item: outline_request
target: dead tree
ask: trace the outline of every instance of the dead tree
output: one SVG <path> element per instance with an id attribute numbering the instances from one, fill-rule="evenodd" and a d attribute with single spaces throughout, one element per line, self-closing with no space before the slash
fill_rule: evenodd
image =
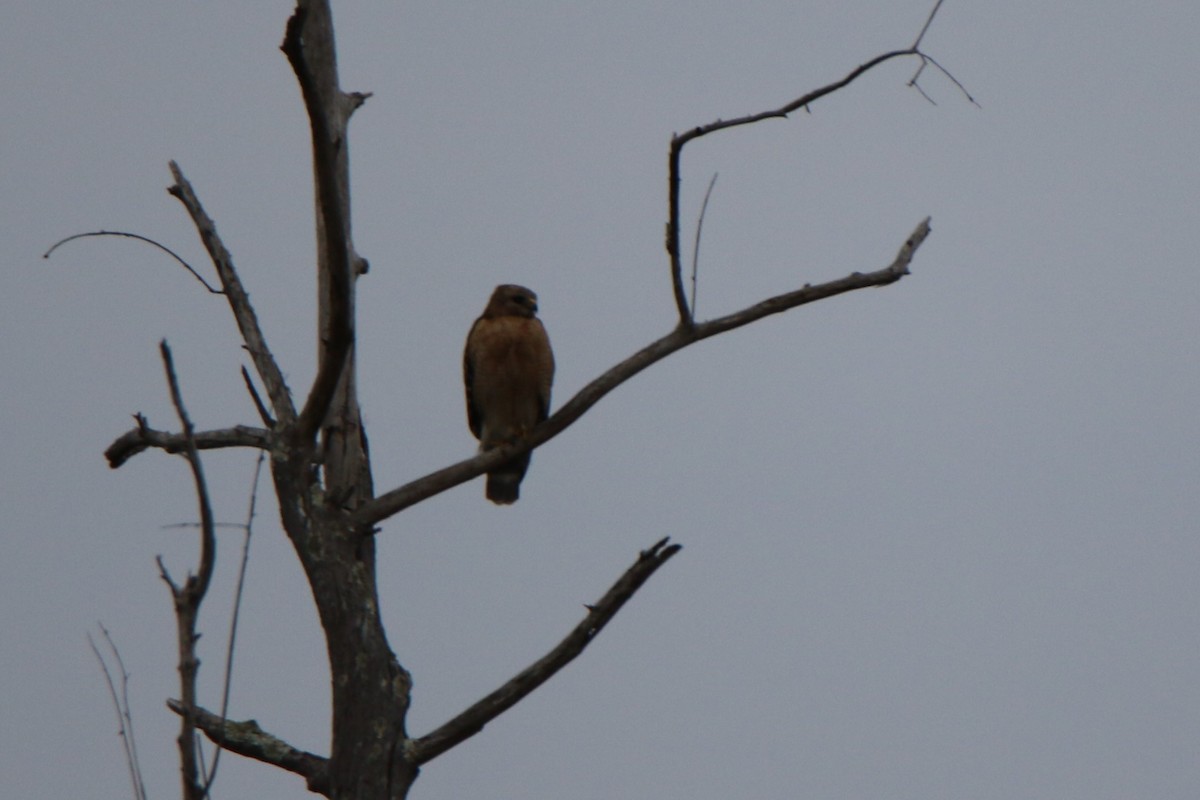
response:
<path id="1" fill-rule="evenodd" d="M 105 452 L 113 469 L 148 448 L 184 455 L 192 469 L 201 510 L 202 557 L 198 573 L 179 585 L 167 575 L 179 619 L 181 696 L 168 704 L 181 718 L 180 744 L 185 799 L 199 800 L 208 790 L 192 752 L 198 730 L 223 749 L 302 775 L 310 790 L 336 800 L 404 798 L 423 765 L 478 732 L 576 657 L 648 578 L 681 548 L 664 538 L 647 548 L 557 646 L 485 697 L 433 731 L 414 736 L 405 728 L 412 681 L 388 643 L 377 597 L 374 550 L 377 526 L 394 514 L 531 450 L 562 432 L 617 386 L 677 350 L 768 316 L 838 294 L 893 283 L 908 273 L 909 262 L 930 231 L 928 218 L 916 225 L 889 266 L 771 297 L 727 316 L 703 321 L 695 319 L 685 294 L 680 239 L 681 156 L 687 143 L 716 132 L 790 114 L 846 86 L 870 69 L 895 58 L 910 57 L 920 61 L 912 86 L 927 65 L 942 69 L 921 50 L 921 40 L 941 3 L 937 2 L 912 46 L 875 56 L 840 79 L 770 111 L 695 127 L 671 138 L 668 156 L 668 208 L 665 243 L 676 318 L 667 333 L 595 378 L 522 441 L 479 454 L 376 496 L 356 393 L 355 352 L 355 286 L 368 267 L 351 240 L 347 122 L 368 95 L 344 92 L 339 86 L 330 9 L 327 0 L 299 0 L 281 46 L 296 75 L 310 121 L 314 170 L 319 304 L 317 374 L 304 392 L 293 392 L 272 354 L 232 258 L 183 171 L 172 161 L 170 193 L 187 209 L 211 260 L 237 325 L 257 378 L 242 370 L 260 416 L 260 424 L 194 431 L 165 344 L 162 356 L 181 428 L 177 433 L 155 429 L 142 417 Z M 326 641 L 332 681 L 332 745 L 327 756 L 300 751 L 252 722 L 231 721 L 200 706 L 195 698 L 195 617 L 212 571 L 215 544 L 200 455 L 204 449 L 254 448 L 267 453 L 282 524 L 310 583 Z"/>

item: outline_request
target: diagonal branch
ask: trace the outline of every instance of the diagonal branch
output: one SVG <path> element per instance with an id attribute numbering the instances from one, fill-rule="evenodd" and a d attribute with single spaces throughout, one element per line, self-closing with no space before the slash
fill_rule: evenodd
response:
<path id="1" fill-rule="evenodd" d="M 576 658 L 654 572 L 682 548 L 679 544 L 667 545 L 669 538 L 663 538 L 647 550 L 641 552 L 637 560 L 594 606 L 589 606 L 588 614 L 555 648 L 500 687 L 431 733 L 408 743 L 408 756 L 414 763 L 420 765 L 433 759 L 482 730 L 484 726 L 528 695 Z"/>
<path id="2" fill-rule="evenodd" d="M 443 468 L 383 494 L 360 508 L 352 517 L 352 524 L 364 531 L 400 511 L 452 487 L 472 479 L 510 459 L 542 444 L 565 430 L 608 393 L 643 370 L 673 353 L 698 341 L 745 325 L 767 316 L 830 297 L 868 287 L 884 286 L 896 282 L 909 273 L 908 267 L 916 251 L 931 231 L 927 217 L 913 231 L 889 266 L 873 272 L 855 273 L 840 279 L 817 285 L 811 285 L 767 299 L 732 314 L 688 327 L 679 327 L 625 359 L 592 381 L 522 441 L 485 452 Z"/>
<path id="3" fill-rule="evenodd" d="M 267 345 L 254 309 L 235 269 L 232 258 L 216 231 L 215 225 L 202 206 L 191 185 L 175 162 L 171 161 L 169 166 L 176 183 L 168 188 L 168 192 L 182 203 L 192 219 L 215 267 L 246 347 L 265 386 L 277 418 L 286 423 L 296 417 L 289 390 L 283 375 Z"/>
<path id="4" fill-rule="evenodd" d="M 167 699 L 167 705 L 171 710 L 182 717 L 190 717 L 194 725 L 222 749 L 290 771 L 305 778 L 310 791 L 329 797 L 331 792 L 328 782 L 328 759 L 296 748 L 284 741 L 262 730 L 255 720 L 239 721 L 228 720 L 201 707 L 195 706 L 190 709 L 179 700 Z"/>
<path id="5" fill-rule="evenodd" d="M 122 741 L 123 750 L 135 800 L 146 800 L 146 791 L 137 751 L 131 711 L 128 696 L 129 675 L 119 651 L 106 628 L 101 623 L 97 624 L 121 673 L 121 691 L 119 695 L 106 659 L 96 645 L 90 633 L 87 634 L 88 644 L 100 665 L 118 721 L 118 734 Z"/>
<path id="6" fill-rule="evenodd" d="M 937 0 L 927 19 L 912 45 L 912 49 L 918 49 L 924 36 L 929 29 L 942 4 L 943 0 Z"/>
<path id="7" fill-rule="evenodd" d="M 913 231 L 900 248 L 894 261 L 883 269 L 866 273 L 857 272 L 840 279 L 817 285 L 807 284 L 800 289 L 769 298 L 735 313 L 699 324 L 696 329 L 697 338 L 707 338 L 750 323 L 767 316 L 832 296 L 864 288 L 885 286 L 896 282 L 910 273 L 908 268 L 916 251 L 931 232 L 931 218 L 926 217 Z"/>
<path id="8" fill-rule="evenodd" d="M 150 428 L 144 416 L 136 414 L 137 427 L 121 435 L 104 452 L 111 468 L 118 468 L 131 458 L 149 448 L 157 448 L 172 454 L 182 453 L 188 445 L 186 434 L 180 433 L 171 433 Z M 265 450 L 271 448 L 271 433 L 264 429 L 240 425 L 230 428 L 197 432 L 192 433 L 192 440 L 198 450 L 237 447 L 259 448 Z"/>
<path id="9" fill-rule="evenodd" d="M 255 387 L 249 372 L 244 365 L 241 368 L 241 374 L 248 392 L 263 423 L 268 428 L 274 428 L 276 423 L 271 416 L 269 411 L 264 404 Z"/>

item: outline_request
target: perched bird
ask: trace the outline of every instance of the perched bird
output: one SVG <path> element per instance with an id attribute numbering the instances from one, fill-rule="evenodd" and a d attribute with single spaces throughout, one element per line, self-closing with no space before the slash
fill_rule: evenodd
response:
<path id="1" fill-rule="evenodd" d="M 468 423 L 471 431 L 480 442 L 480 451 L 488 450 L 520 439 L 548 416 L 555 364 L 548 337 L 536 314 L 538 307 L 536 293 L 520 285 L 504 284 L 496 287 L 483 313 L 471 327 L 464 350 L 463 367 Z M 497 504 L 512 504 L 518 499 L 520 485 L 529 465 L 531 454 L 527 452 L 487 473 L 486 498 Z"/>

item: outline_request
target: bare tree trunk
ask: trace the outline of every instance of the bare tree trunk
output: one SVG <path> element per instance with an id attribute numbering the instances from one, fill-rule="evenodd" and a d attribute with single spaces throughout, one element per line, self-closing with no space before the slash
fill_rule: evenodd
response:
<path id="1" fill-rule="evenodd" d="M 344 94 L 339 85 L 331 16 L 327 0 L 302 0 L 289 24 L 283 47 L 300 81 L 312 127 L 317 245 L 320 377 L 337 374 L 334 390 L 320 421 L 319 456 L 324 491 L 308 494 L 306 512 L 287 527 L 311 586 L 325 634 L 332 681 L 333 727 L 328 777 L 330 796 L 339 800 L 380 800 L 405 797 L 418 771 L 404 755 L 405 723 L 411 680 L 388 646 L 380 616 L 374 565 L 374 536 L 350 524 L 349 514 L 374 495 L 357 397 L 353 337 L 355 283 L 367 266 L 354 250 L 351 233 L 347 123 L 364 97 Z M 296 475 L 288 464 L 286 487 L 303 486 L 312 476 Z M 302 469 L 312 469 L 316 464 L 295 464 Z"/>

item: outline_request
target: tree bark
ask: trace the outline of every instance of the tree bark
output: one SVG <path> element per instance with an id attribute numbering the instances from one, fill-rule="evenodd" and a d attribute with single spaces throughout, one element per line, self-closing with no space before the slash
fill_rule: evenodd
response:
<path id="1" fill-rule="evenodd" d="M 351 521 L 349 513 L 374 496 L 356 391 L 354 357 L 354 288 L 357 276 L 365 271 L 365 262 L 355 253 L 351 237 L 347 123 L 364 96 L 344 94 L 339 86 L 330 8 L 326 0 L 301 0 L 289 24 L 282 48 L 297 74 L 311 124 L 316 217 L 319 325 L 318 374 L 292 437 L 297 451 L 310 456 L 275 464 L 276 487 L 298 513 L 284 514 L 284 523 L 308 578 L 326 638 L 332 683 L 333 727 L 328 777 L 330 794 L 336 800 L 379 800 L 404 797 L 418 770 L 405 756 L 405 720 L 412 680 L 390 650 L 380 616 L 374 565 L 374 539 Z"/>

